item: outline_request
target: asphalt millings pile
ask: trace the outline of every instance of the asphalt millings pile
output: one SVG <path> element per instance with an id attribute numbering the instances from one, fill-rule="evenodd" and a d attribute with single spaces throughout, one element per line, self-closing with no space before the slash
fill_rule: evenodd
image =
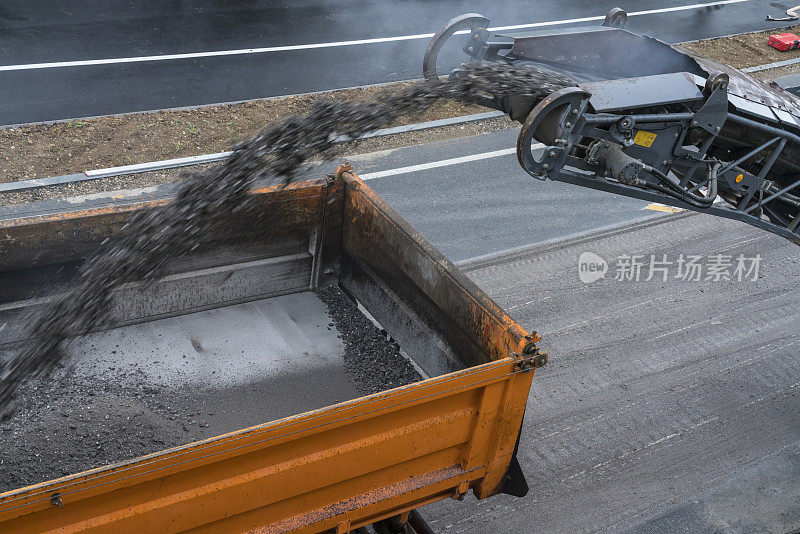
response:
<path id="1" fill-rule="evenodd" d="M 524 95 L 538 99 L 556 90 L 575 83 L 562 75 L 538 68 L 497 63 L 475 63 L 466 65 L 462 73 L 445 81 L 433 80 L 418 84 L 370 103 L 321 102 L 308 115 L 292 117 L 266 129 L 234 148 L 234 153 L 219 166 L 188 176 L 179 188 L 174 202 L 163 208 L 137 213 L 126 226 L 119 237 L 106 243 L 84 262 L 76 284 L 45 311 L 27 321 L 31 326 L 22 349 L 0 367 L 0 417 L 11 409 L 14 394 L 24 379 L 50 371 L 61 359 L 58 347 L 64 340 L 102 326 L 107 319 L 114 288 L 129 280 L 152 280 L 158 277 L 168 263 L 198 247 L 204 235 L 212 232 L 221 215 L 248 209 L 249 190 L 256 179 L 286 184 L 294 178 L 310 158 L 330 157 L 336 149 L 335 139 L 340 135 L 355 138 L 390 124 L 403 114 L 421 112 L 443 97 L 469 103 L 477 96 L 490 95 L 500 99 L 514 95 Z"/>
<path id="2" fill-rule="evenodd" d="M 317 296 L 324 302 L 344 345 L 344 353 L 343 358 L 348 371 L 359 391 L 366 395 L 416 382 L 422 378 L 408 359 L 401 354 L 399 344 L 389 336 L 385 330 L 379 329 L 365 315 L 361 313 L 353 302 L 334 285 L 317 290 Z"/>
<path id="3" fill-rule="evenodd" d="M 119 382 L 79 376 L 58 364 L 46 380 L 36 379 L 27 381 L 18 388 L 16 396 L 17 407 L 12 416 L 0 423 L 0 493 L 28 485 L 120 461 L 207 437 L 203 428 L 190 422 L 201 417 L 195 416 L 197 409 L 179 397 L 179 393 L 149 385 L 137 369 L 118 369 Z"/>

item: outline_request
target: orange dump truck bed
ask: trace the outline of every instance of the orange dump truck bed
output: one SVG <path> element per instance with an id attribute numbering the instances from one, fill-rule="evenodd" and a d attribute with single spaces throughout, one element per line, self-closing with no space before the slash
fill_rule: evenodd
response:
<path id="1" fill-rule="evenodd" d="M 403 522 L 413 509 L 440 499 L 463 496 L 471 489 L 481 499 L 503 492 L 521 495 L 528 489 L 514 456 L 534 368 L 546 358 L 538 353 L 536 333 L 529 335 L 347 168 L 340 168 L 336 177 L 255 191 L 259 214 L 256 220 L 230 221 L 251 244 L 258 241 L 268 262 L 247 261 L 234 269 L 234 274 L 258 263 L 283 274 L 254 290 L 252 283 L 237 286 L 238 294 L 221 297 L 208 290 L 180 293 L 185 297 L 158 302 L 153 296 L 175 291 L 176 276 L 148 286 L 122 288 L 115 314 L 117 325 L 150 320 L 216 305 L 336 284 L 370 313 L 431 378 L 400 387 L 63 478 L 0 494 L 0 532 L 158 532 L 345 532 L 388 518 Z M 2 271 L 21 271 L 82 258 L 105 238 L 116 233 L 131 213 L 166 200 L 119 204 L 0 221 Z M 35 302 L 22 299 L 0 310 L 0 321 L 12 322 Z M 136 305 L 124 305 L 141 292 L 153 292 Z"/>

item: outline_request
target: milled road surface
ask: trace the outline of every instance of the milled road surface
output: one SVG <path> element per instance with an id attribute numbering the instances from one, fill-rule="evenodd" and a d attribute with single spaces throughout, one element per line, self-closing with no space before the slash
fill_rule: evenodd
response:
<path id="1" fill-rule="evenodd" d="M 461 503 L 447 500 L 422 510 L 437 533 L 668 532 L 789 532 L 800 528 L 800 366 L 797 326 L 800 321 L 800 247 L 739 223 L 694 215 L 590 241 L 533 253 L 487 266 L 473 266 L 468 274 L 526 328 L 541 333 L 543 348 L 551 350 L 550 364 L 535 373 L 518 455 L 531 489 L 524 499 L 501 496 L 480 503 L 471 497 Z M 762 256 L 758 281 L 694 282 L 675 280 L 615 281 L 617 258 L 626 253 L 676 261 L 680 254 L 712 255 Z M 590 250 L 610 262 L 606 278 L 591 285 L 580 283 L 577 270 L 578 256 Z M 667 273 L 671 277 L 679 272 L 674 264 Z"/>
<path id="2" fill-rule="evenodd" d="M 398 2 L 379 0 L 370 2 L 309 0 L 303 2 L 275 1 L 231 2 L 98 2 L 73 6 L 54 0 L 37 1 L 5 0 L 0 6 L 0 64 L 16 68 L 0 72 L 0 125 L 224 102 L 418 78 L 428 37 L 416 38 L 233 55 L 191 57 L 165 61 L 143 61 L 33 69 L 19 66 L 41 63 L 112 59 L 329 43 L 432 34 L 446 21 L 464 12 L 479 12 L 492 19 L 492 27 L 569 20 L 604 15 L 616 5 L 630 12 L 668 9 L 678 6 L 708 3 L 685 0 L 618 1 L 552 0 L 539 1 L 511 0 L 503 2 L 451 0 Z M 629 18 L 629 29 L 674 42 L 780 27 L 782 23 L 764 21 L 766 14 L 782 15 L 782 10 L 760 1 L 745 1 L 691 10 L 659 12 Z M 583 24 L 600 24 L 596 19 Z"/>

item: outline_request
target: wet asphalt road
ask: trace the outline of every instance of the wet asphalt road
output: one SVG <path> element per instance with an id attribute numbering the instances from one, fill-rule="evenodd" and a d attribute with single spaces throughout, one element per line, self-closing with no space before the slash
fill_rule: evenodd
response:
<path id="1" fill-rule="evenodd" d="M 456 262 L 527 246 L 566 238 L 633 221 L 659 217 L 663 214 L 646 209 L 647 202 L 557 182 L 535 180 L 520 167 L 515 153 L 440 167 L 434 165 L 465 157 L 491 153 L 515 147 L 519 129 L 513 128 L 502 131 L 348 158 L 359 175 L 364 177 L 371 188 L 450 259 Z M 421 165 L 431 168 L 418 168 L 412 172 L 370 179 L 373 172 Z M 320 175 L 330 171 L 331 165 L 324 165 Z"/>
<path id="2" fill-rule="evenodd" d="M 350 0 L 153 2 L 94 2 L 78 7 L 53 0 L 36 1 L 8 0 L 0 4 L 0 67 L 35 63 L 120 58 L 334 42 L 433 33 L 445 20 L 465 12 L 480 12 L 491 18 L 493 27 L 603 15 L 617 5 L 629 11 L 660 9 L 696 3 L 690 0 L 620 1 L 615 0 L 583 1 L 546 0 L 534 3 L 518 0 L 503 2 L 446 0 L 436 2 L 383 0 L 368 2 Z M 0 125 L 224 102 L 415 78 L 421 75 L 421 62 L 428 38 L 229 56 L 33 69 L 0 70 Z M 779 16 L 780 10 L 761 0 L 750 1 L 686 11 L 631 16 L 628 28 L 674 42 L 775 27 L 780 24 L 763 20 L 768 11 Z"/>

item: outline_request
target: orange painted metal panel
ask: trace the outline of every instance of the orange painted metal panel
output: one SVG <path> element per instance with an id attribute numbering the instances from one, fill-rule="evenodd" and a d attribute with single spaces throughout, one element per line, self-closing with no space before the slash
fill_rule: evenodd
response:
<path id="1" fill-rule="evenodd" d="M 322 531 L 348 519 L 355 525 L 455 489 L 463 480 L 478 481 L 486 475 L 489 462 L 486 449 L 471 466 L 465 467 L 461 459 L 476 433 L 475 424 L 494 426 L 503 418 L 496 403 L 506 397 L 495 398 L 493 407 L 478 402 L 488 388 L 508 390 L 519 375 L 529 382 L 531 374 L 520 371 L 513 357 L 496 362 L 252 428 L 123 463 L 0 495 L 0 532 L 185 532 L 196 528 L 209 532 L 265 532 Z M 494 418 L 493 424 L 477 414 L 478 406 Z M 50 499 L 58 492 L 64 508 L 54 506 Z"/>

